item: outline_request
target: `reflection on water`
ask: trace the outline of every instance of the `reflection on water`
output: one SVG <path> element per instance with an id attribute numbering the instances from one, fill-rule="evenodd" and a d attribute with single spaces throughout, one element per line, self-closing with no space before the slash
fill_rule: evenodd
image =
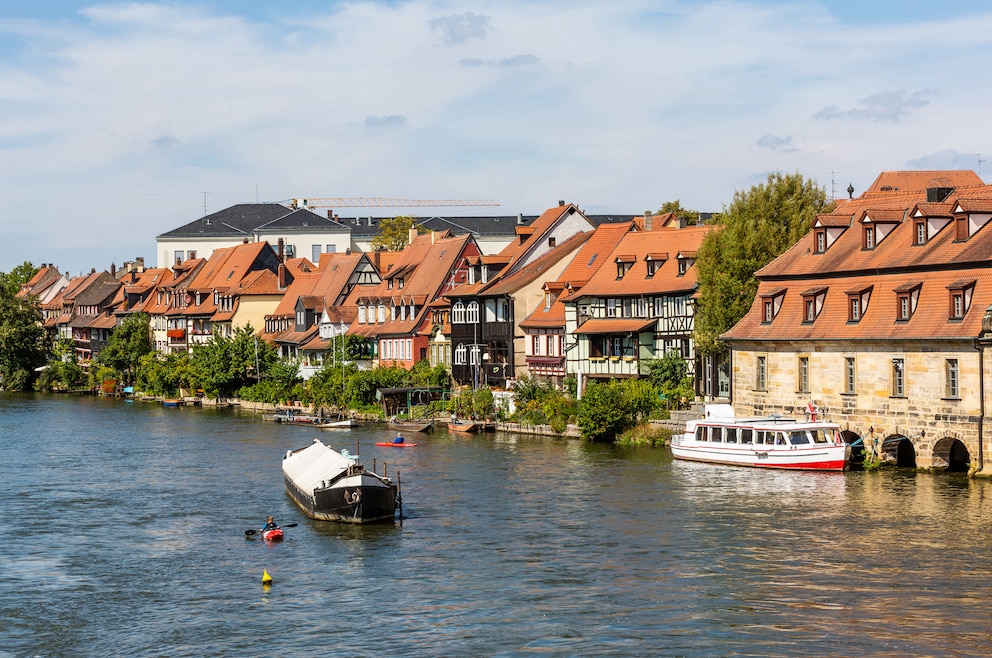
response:
<path id="1" fill-rule="evenodd" d="M 5 466 L 0 513 L 22 527 L 0 547 L 6 641 L 0 655 L 268 655 L 258 638 L 278 637 L 281 654 L 406 655 L 854 655 L 981 655 L 992 637 L 985 603 L 992 580 L 985 558 L 990 542 L 988 482 L 907 472 L 798 474 L 671 461 L 668 450 L 623 448 L 500 434 L 468 437 L 438 433 L 417 437 L 418 448 L 395 450 L 373 446 L 391 433 L 376 427 L 318 437 L 338 448 L 359 449 L 364 460 L 401 475 L 406 519 L 403 525 L 353 526 L 311 521 L 302 516 L 283 492 L 280 463 L 284 450 L 309 444 L 314 430 L 263 423 L 249 414 L 201 409 L 173 409 L 92 399 L 2 396 L 0 400 L 0 456 Z M 284 523 L 297 522 L 280 544 L 244 538 L 244 530 L 258 527 L 268 512 Z M 263 567 L 276 581 L 268 590 L 260 586 Z"/>

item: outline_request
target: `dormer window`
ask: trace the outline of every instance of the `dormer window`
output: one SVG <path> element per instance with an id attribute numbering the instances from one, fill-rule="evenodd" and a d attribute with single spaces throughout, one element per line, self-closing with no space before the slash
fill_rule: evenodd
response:
<path id="1" fill-rule="evenodd" d="M 615 260 L 617 267 L 617 280 L 622 279 L 625 274 L 630 270 L 636 260 L 635 256 L 617 256 Z"/>
<path id="2" fill-rule="evenodd" d="M 958 321 L 962 320 L 969 310 L 974 290 L 975 280 L 959 280 L 947 286 L 949 293 L 949 320 L 954 321 Z"/>
<path id="3" fill-rule="evenodd" d="M 398 278 L 398 288 L 400 289 L 404 288 L 404 284 L 405 280 L 403 277 L 399 277 L 401 278 Z"/>
<path id="4" fill-rule="evenodd" d="M 896 322 L 908 322 L 912 316 L 916 309 L 922 284 L 922 282 L 912 282 L 894 289 L 897 296 L 896 315 Z"/>
<path id="5" fill-rule="evenodd" d="M 762 305 L 762 324 L 769 324 L 773 321 L 780 311 L 785 295 L 787 289 L 780 289 L 761 295 Z"/>
<path id="6" fill-rule="evenodd" d="M 646 272 L 646 278 L 652 278 L 657 272 L 660 267 L 664 265 L 668 258 L 668 252 L 660 252 L 658 253 L 650 253 L 645 256 Z"/>
<path id="7" fill-rule="evenodd" d="M 678 260 L 678 275 L 681 276 L 685 274 L 691 265 L 691 260 L 681 256 Z"/>
<path id="8" fill-rule="evenodd" d="M 646 267 L 647 273 L 646 278 L 651 278 L 654 276 L 656 269 L 656 265 L 655 261 L 648 259 L 646 262 Z"/>
<path id="9" fill-rule="evenodd" d="M 554 301 L 554 294 L 550 291 L 545 291 L 545 310 L 550 309 Z"/>
<path id="10" fill-rule="evenodd" d="M 864 226 L 864 234 L 863 249 L 868 250 L 874 249 L 875 245 L 875 227 L 871 223 Z"/>
<path id="11" fill-rule="evenodd" d="M 868 288 L 851 291 L 847 291 L 848 305 L 848 323 L 858 323 L 864 315 L 867 310 L 869 302 L 871 296 L 872 288 Z"/>
<path id="12" fill-rule="evenodd" d="M 914 224 L 914 230 L 915 240 L 914 245 L 920 246 L 921 245 L 926 245 L 928 236 L 927 233 L 927 225 L 926 221 L 916 221 Z"/>
<path id="13" fill-rule="evenodd" d="M 549 237 L 548 240 L 548 247 L 553 249 L 556 245 L 556 238 L 554 237 Z"/>
<path id="14" fill-rule="evenodd" d="M 826 249 L 827 239 L 826 229 L 817 229 L 815 232 L 815 252 L 820 254 L 825 253 Z"/>
<path id="15" fill-rule="evenodd" d="M 803 323 L 808 324 L 814 322 L 822 309 L 824 302 L 827 288 L 821 287 L 808 290 L 802 293 L 803 303 Z"/>
<path id="16" fill-rule="evenodd" d="M 388 278 L 387 281 L 387 289 L 393 289 L 393 285 L 394 283 L 392 278 Z"/>

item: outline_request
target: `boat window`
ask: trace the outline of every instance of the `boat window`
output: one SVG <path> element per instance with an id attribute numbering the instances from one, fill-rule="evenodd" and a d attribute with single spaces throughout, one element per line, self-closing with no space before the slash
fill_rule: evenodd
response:
<path id="1" fill-rule="evenodd" d="M 696 429 L 696 437 L 695 437 L 697 441 L 707 441 L 707 435 L 706 430 L 708 429 L 704 426 L 698 426 Z"/>
<path id="2" fill-rule="evenodd" d="M 790 443 L 793 445 L 801 445 L 810 443 L 809 438 L 806 431 L 792 431 L 790 434 Z"/>
<path id="3" fill-rule="evenodd" d="M 782 432 L 775 432 L 775 445 L 786 445 L 785 434 Z M 770 441 L 770 436 L 769 439 Z"/>
<path id="4" fill-rule="evenodd" d="M 751 444 L 753 440 L 752 435 L 754 430 L 748 429 L 743 429 L 741 432 L 741 444 Z"/>
<path id="5" fill-rule="evenodd" d="M 811 430 L 811 433 L 814 443 L 829 443 L 828 438 L 826 434 L 823 430 Z"/>
<path id="6" fill-rule="evenodd" d="M 765 438 L 765 432 L 760 430 L 755 433 L 755 443 L 758 445 L 763 445 Z"/>
<path id="7" fill-rule="evenodd" d="M 710 440 L 713 442 L 722 442 L 722 427 L 710 427 Z"/>
<path id="8" fill-rule="evenodd" d="M 736 428 L 726 428 L 726 443 L 737 443 L 737 432 Z"/>

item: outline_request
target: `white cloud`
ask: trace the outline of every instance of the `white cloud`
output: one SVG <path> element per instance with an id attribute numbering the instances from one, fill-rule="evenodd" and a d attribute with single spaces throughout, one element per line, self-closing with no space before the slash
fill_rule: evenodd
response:
<path id="1" fill-rule="evenodd" d="M 154 261 L 154 236 L 202 215 L 205 191 L 209 212 L 243 201 L 287 199 L 296 196 L 385 196 L 415 198 L 500 198 L 502 214 L 537 214 L 563 197 L 592 212 L 639 213 L 673 199 L 700 210 L 719 210 L 740 189 L 762 181 L 769 170 L 798 171 L 823 183 L 835 177 L 863 189 L 884 169 L 907 167 L 941 152 L 992 152 L 983 139 L 989 95 L 981 52 L 992 42 L 992 9 L 957 18 L 948 4 L 942 17 L 910 19 L 886 26 L 846 24 L 832 14 L 831 2 L 662 1 L 453 3 L 421 1 L 386 3 L 358 1 L 261 17 L 220 10 L 218 1 L 98 4 L 56 20 L 0 20 L 0 243 L 20 246 L 0 252 L 0 271 L 24 261 L 62 263 L 73 272 L 143 255 Z"/>

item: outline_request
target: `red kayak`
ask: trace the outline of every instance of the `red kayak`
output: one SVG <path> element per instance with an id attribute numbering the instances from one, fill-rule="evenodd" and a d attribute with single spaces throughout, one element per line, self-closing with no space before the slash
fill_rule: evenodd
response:
<path id="1" fill-rule="evenodd" d="M 375 445 L 382 447 L 415 447 L 418 445 L 415 443 L 404 443 L 382 442 L 376 442 Z"/>
<path id="2" fill-rule="evenodd" d="M 282 540 L 284 535 L 283 530 L 279 527 L 267 530 L 263 530 L 261 533 L 262 537 L 266 540 L 273 541 Z"/>

